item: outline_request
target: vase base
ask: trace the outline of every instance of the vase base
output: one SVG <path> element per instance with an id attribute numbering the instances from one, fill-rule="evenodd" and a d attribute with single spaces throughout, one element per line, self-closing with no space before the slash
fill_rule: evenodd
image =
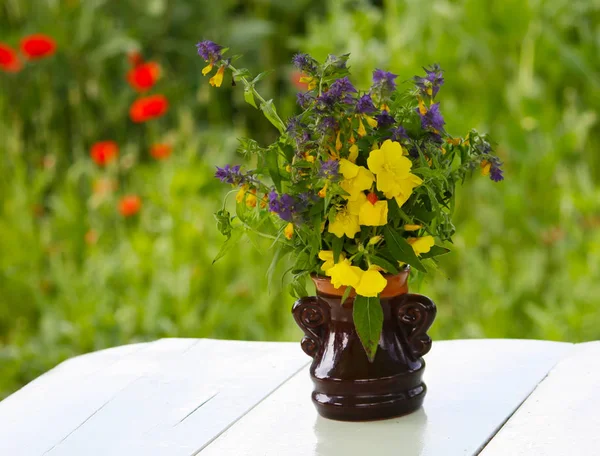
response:
<path id="1" fill-rule="evenodd" d="M 417 410 L 422 406 L 426 392 L 426 385 L 422 383 L 416 387 L 405 392 L 384 395 L 368 396 L 334 396 L 313 391 L 312 399 L 320 415 L 326 418 L 341 421 L 373 421 L 398 417 L 409 414 Z"/>

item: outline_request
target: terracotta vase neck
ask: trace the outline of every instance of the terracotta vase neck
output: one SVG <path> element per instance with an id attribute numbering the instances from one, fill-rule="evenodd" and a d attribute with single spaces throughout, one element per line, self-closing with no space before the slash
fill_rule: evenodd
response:
<path id="1" fill-rule="evenodd" d="M 392 275 L 388 274 L 384 275 L 387 281 L 387 285 L 381 293 L 380 298 L 391 298 L 408 293 L 408 278 L 410 270 L 411 269 L 407 268 L 397 274 Z M 342 297 L 346 289 L 345 285 L 337 289 L 336 290 L 331 282 L 330 278 L 316 275 L 311 276 L 317 291 L 317 295 L 321 296 Z M 357 296 L 353 290 L 349 296 L 352 297 Z"/>

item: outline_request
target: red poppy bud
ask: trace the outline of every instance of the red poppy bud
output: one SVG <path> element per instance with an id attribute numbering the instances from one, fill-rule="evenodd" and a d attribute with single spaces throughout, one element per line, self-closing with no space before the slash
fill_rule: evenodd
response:
<path id="1" fill-rule="evenodd" d="M 29 60 L 39 59 L 51 56 L 56 52 L 56 43 L 51 37 L 41 34 L 36 34 L 25 37 L 21 42 L 21 51 Z"/>
<path id="2" fill-rule="evenodd" d="M 95 143 L 92 147 L 90 154 L 95 163 L 100 166 L 104 166 L 111 162 L 115 160 L 118 155 L 119 148 L 116 142 L 112 141 L 103 141 Z"/>
<path id="3" fill-rule="evenodd" d="M 147 121 L 164 115 L 168 109 L 168 101 L 164 95 L 154 95 L 142 98 L 135 101 L 130 108 L 130 117 L 132 121 L 138 123 Z"/>
<path id="4" fill-rule="evenodd" d="M 3 43 L 0 43 L 0 70 L 7 72 L 19 72 L 22 68 L 22 64 L 17 54 L 17 52 L 7 45 Z"/>
<path id="5" fill-rule="evenodd" d="M 130 217 L 136 214 L 140 211 L 142 204 L 141 199 L 136 195 L 127 195 L 122 198 L 119 202 L 118 207 L 120 214 L 125 217 Z"/>

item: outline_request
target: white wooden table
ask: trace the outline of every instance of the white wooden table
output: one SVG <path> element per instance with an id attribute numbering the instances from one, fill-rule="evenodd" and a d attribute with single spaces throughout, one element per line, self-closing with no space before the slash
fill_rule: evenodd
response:
<path id="1" fill-rule="evenodd" d="M 331 421 L 319 417 L 310 400 L 312 385 L 307 371 L 310 360 L 296 343 L 243 342 L 204 339 L 164 339 L 155 342 L 118 347 L 74 358 L 51 370 L 0 403 L 0 456 L 185 456 L 268 455 L 279 456 L 426 455 L 445 456 L 481 454 L 487 456 L 552 455 L 600 455 L 600 342 L 578 344 L 520 340 L 492 340 L 436 341 L 427 357 L 425 380 L 429 388 L 424 407 L 410 416 L 377 422 L 353 423 Z"/>

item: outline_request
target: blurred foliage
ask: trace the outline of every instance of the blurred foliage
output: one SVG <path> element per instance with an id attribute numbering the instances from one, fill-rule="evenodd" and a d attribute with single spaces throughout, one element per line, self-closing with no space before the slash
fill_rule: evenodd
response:
<path id="1" fill-rule="evenodd" d="M 506 171 L 506 180 L 497 186 L 478 178 L 458 196 L 455 248 L 432 277 L 417 277 L 413 287 L 437 301 L 440 313 L 431 335 L 435 338 L 480 337 L 512 337 L 578 341 L 600 338 L 600 169 L 598 115 L 600 103 L 600 0 L 431 0 L 425 8 L 421 0 L 326 0 L 177 1 L 169 0 L 4 0 L 0 5 L 0 40 L 14 46 L 27 33 L 43 32 L 55 38 L 60 51 L 53 57 L 30 64 L 18 75 L 0 74 L 0 398 L 67 357 L 105 347 L 168 336 L 284 340 L 299 337 L 289 312 L 292 299 L 275 284 L 270 291 L 265 274 L 271 261 L 259 240 L 211 265 L 223 239 L 216 229 L 213 212 L 222 206 L 222 185 L 212 177 L 215 164 L 235 161 L 236 138 L 249 130 L 268 141 L 275 133 L 267 120 L 252 116 L 240 90 L 212 89 L 199 72 L 205 63 L 195 55 L 195 42 L 207 37 L 245 54 L 244 62 L 252 71 L 270 67 L 277 69 L 261 84 L 261 91 L 284 102 L 283 116 L 289 116 L 295 106 L 288 62 L 296 48 L 322 59 L 329 53 L 350 52 L 356 84 L 367 87 L 374 67 L 389 69 L 406 81 L 423 66 L 437 61 L 447 70 L 442 107 L 450 133 L 463 134 L 472 124 L 496 138 Z M 146 124 L 133 124 L 128 117 L 129 104 L 137 97 L 125 81 L 128 52 L 136 49 L 162 65 L 164 76 L 152 93 L 165 93 L 171 104 L 169 115 Z M 105 138 L 117 141 L 121 148 L 119 165 L 100 170 L 89 158 L 90 145 Z M 136 218 L 123 219 L 116 210 L 116 202 L 123 193 L 140 194 L 144 207 Z M 147 153 L 150 143 L 167 139 L 176 147 L 168 161 L 156 162 Z M 118 180 L 119 190 L 102 194 L 93 191 L 94 180 L 108 177 Z M 90 229 L 99 235 L 96 242 L 85 242 Z"/>

